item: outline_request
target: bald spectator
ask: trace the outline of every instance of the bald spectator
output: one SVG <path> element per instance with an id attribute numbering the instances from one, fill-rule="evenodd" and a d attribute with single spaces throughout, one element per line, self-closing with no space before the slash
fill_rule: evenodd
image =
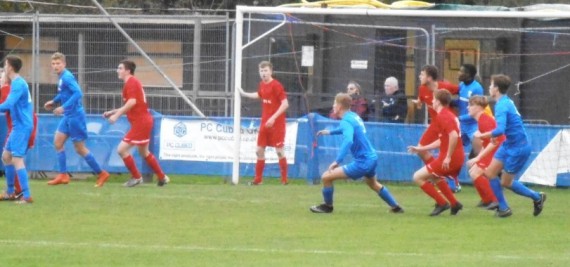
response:
<path id="1" fill-rule="evenodd" d="M 384 86 L 385 94 L 381 99 L 382 107 L 382 121 L 392 123 L 403 123 L 407 115 L 407 99 L 405 93 L 401 90 L 399 90 L 398 81 L 395 77 L 390 77 L 385 80 Z"/>

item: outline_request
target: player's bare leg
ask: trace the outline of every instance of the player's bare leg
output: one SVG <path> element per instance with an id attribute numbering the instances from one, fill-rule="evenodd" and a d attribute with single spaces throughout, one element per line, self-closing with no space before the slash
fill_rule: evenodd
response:
<path id="1" fill-rule="evenodd" d="M 286 185 L 288 184 L 288 176 L 287 178 L 288 173 L 288 169 L 287 160 L 286 160 L 284 151 L 283 147 L 278 147 L 280 148 L 276 148 L 276 152 L 279 160 L 278 163 L 280 168 L 281 180 L 281 184 Z"/>
<path id="2" fill-rule="evenodd" d="M 435 188 L 434 184 L 437 184 L 440 190 L 446 186 L 448 190 L 450 190 L 448 186 L 446 181 L 435 176 L 430 173 L 429 172 L 426 166 L 425 166 L 420 169 L 414 173 L 413 180 L 426 194 L 436 201 L 435 209 L 430 213 L 430 216 L 436 216 L 440 214 L 451 207 L 448 202 Z"/>

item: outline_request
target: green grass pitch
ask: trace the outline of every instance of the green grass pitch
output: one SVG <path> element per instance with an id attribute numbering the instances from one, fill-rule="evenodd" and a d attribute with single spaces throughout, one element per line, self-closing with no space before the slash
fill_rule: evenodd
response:
<path id="1" fill-rule="evenodd" d="M 532 202 L 507 191 L 506 195 L 514 212 L 513 216 L 505 219 L 495 218 L 492 212 L 474 208 L 478 200 L 474 188 L 467 186 L 456 196 L 466 207 L 454 218 L 447 212 L 438 217 L 428 217 L 434 203 L 417 187 L 410 184 L 386 184 L 405 210 L 405 214 L 390 214 L 386 205 L 364 184 L 357 182 L 340 182 L 335 185 L 335 212 L 331 214 L 312 214 L 307 208 L 322 201 L 320 185 L 310 186 L 299 180 L 283 187 L 274 178 L 260 186 L 251 187 L 243 184 L 236 186 L 224 184 L 224 178 L 185 176 L 172 176 L 172 183 L 163 188 L 148 184 L 133 188 L 121 187 L 125 177 L 115 176 L 102 188 L 94 188 L 94 178 L 58 186 L 47 186 L 45 180 L 32 180 L 31 186 L 35 203 L 26 206 L 1 201 L 0 240 L 0 266 L 272 266 L 518 266 L 570 266 L 570 192 L 566 189 L 533 187 L 549 194 L 543 213 L 537 217 L 532 217 Z"/>

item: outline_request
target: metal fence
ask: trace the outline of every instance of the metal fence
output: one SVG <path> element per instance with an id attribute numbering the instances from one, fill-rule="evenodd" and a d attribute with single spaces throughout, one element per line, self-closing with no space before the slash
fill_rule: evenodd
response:
<path id="1" fill-rule="evenodd" d="M 13 16 L 9 15 L 1 16 L 0 34 L 0 52 L 4 58 L 9 54 L 16 54 L 22 58 L 24 65 L 21 73 L 31 85 L 37 112 L 46 112 L 41 106 L 56 95 L 58 77 L 51 71 L 51 55 L 58 51 L 66 54 L 67 68 L 74 73 L 85 95 L 84 102 L 87 113 L 100 113 L 106 110 L 119 107 L 122 103 L 121 97 L 123 82 L 117 78 L 116 69 L 120 61 L 127 58 L 134 61 L 137 65 L 135 75 L 143 82 L 150 107 L 161 113 L 171 115 L 194 115 L 193 111 L 172 88 L 165 79 L 112 24 L 107 17 L 92 15 L 72 16 L 31 14 Z M 229 93 L 231 37 L 229 14 L 224 16 L 204 16 L 200 15 L 172 16 L 116 16 L 112 17 L 162 70 L 206 116 L 229 116 L 232 102 Z"/>

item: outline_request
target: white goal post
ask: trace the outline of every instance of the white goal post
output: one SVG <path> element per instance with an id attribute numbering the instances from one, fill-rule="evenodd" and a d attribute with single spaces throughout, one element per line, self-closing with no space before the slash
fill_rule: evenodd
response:
<path id="1" fill-rule="evenodd" d="M 235 54 L 233 59 L 235 72 L 234 75 L 234 125 L 234 153 L 232 169 L 232 184 L 238 184 L 240 176 L 239 170 L 240 158 L 240 141 L 241 135 L 240 131 L 241 119 L 241 97 L 239 91 L 235 89 L 242 86 L 242 51 L 254 42 L 258 41 L 261 37 L 270 33 L 274 28 L 249 42 L 244 45 L 244 22 L 247 21 L 246 14 L 299 14 L 322 15 L 340 15 L 363 16 L 373 17 L 376 16 L 395 16 L 439 18 L 479 18 L 483 19 L 488 18 L 519 18 L 542 19 L 570 19 L 570 12 L 554 11 L 461 11 L 410 9 L 403 9 L 395 10 L 356 8 L 352 9 L 346 8 L 339 9 L 319 8 L 274 7 L 264 7 L 236 6 L 235 26 Z M 275 27 L 280 27 L 282 24 Z"/>

